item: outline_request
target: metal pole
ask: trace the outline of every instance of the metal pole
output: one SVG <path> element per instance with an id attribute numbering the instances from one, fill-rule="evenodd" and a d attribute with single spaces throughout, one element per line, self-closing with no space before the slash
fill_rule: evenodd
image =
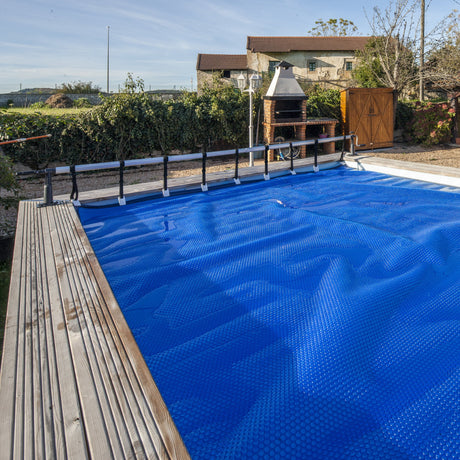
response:
<path id="1" fill-rule="evenodd" d="M 249 112 L 249 147 L 252 148 L 253 146 L 253 137 L 254 139 L 253 132 L 253 91 L 252 84 L 250 81 L 249 94 L 249 100 L 250 98 L 249 105 L 250 105 Z M 254 166 L 254 152 L 250 151 L 249 156 L 249 166 Z"/>
<path id="2" fill-rule="evenodd" d="M 44 197 L 44 201 L 43 205 L 46 206 L 52 205 L 54 202 L 53 198 L 52 179 L 52 175 L 54 171 L 52 168 L 49 168 L 45 170 L 45 174 Z"/>
<path id="3" fill-rule="evenodd" d="M 419 81 L 419 98 L 421 102 L 424 100 L 424 82 L 423 73 L 424 59 L 425 25 L 425 0 L 421 0 L 421 15 L 420 24 L 421 28 L 420 58 Z"/>
<path id="4" fill-rule="evenodd" d="M 109 90 L 109 38 L 110 26 L 107 26 L 107 93 L 111 92 Z"/>

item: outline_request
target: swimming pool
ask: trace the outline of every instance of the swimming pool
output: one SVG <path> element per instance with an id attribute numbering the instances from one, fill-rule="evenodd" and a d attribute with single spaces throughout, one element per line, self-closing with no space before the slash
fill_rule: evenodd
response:
<path id="1" fill-rule="evenodd" d="M 253 183 L 109 208 L 81 208 L 78 214 L 128 323 L 192 458 L 417 458 L 421 457 L 458 458 L 460 454 L 460 295 L 460 191 L 342 167 L 332 170 Z"/>

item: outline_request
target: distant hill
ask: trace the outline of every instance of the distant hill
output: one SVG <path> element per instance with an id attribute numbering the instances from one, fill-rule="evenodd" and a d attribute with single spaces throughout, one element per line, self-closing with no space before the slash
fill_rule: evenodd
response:
<path id="1" fill-rule="evenodd" d="M 48 94 L 53 93 L 59 91 L 54 88 L 31 88 L 29 89 L 24 89 L 13 92 L 10 93 L 12 94 Z"/>

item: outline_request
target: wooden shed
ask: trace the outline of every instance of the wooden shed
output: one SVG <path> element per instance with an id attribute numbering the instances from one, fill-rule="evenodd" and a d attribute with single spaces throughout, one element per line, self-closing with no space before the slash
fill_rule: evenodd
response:
<path id="1" fill-rule="evenodd" d="M 358 138 L 356 150 L 371 149 L 386 147 L 391 147 L 393 144 L 393 125 L 394 121 L 393 112 L 393 88 L 349 88 L 341 91 L 341 110 L 343 127 L 346 133 L 354 132 Z"/>

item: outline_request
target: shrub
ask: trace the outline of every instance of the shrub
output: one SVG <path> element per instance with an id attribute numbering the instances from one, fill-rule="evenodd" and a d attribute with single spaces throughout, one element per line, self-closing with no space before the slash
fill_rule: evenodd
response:
<path id="1" fill-rule="evenodd" d="M 108 161 L 116 159 L 127 159 L 153 153 L 154 151 L 169 152 L 174 149 L 183 150 L 199 149 L 203 146 L 210 150 L 225 146 L 248 145 L 248 93 L 243 93 L 228 85 L 204 89 L 201 95 L 186 92 L 177 100 L 164 101 L 153 99 L 143 91 L 142 82 L 130 79 L 124 92 L 103 98 L 103 103 L 83 113 L 59 115 L 59 116 L 36 113 L 26 115 L 12 112 L 0 112 L 0 139 L 13 139 L 48 134 L 53 136 L 49 139 L 8 145 L 4 150 L 13 161 L 23 163 L 34 169 L 43 169 L 49 162 L 58 161 L 68 164 Z M 260 104 L 260 98 L 254 98 L 254 119 Z"/>
<path id="2" fill-rule="evenodd" d="M 400 129 L 407 130 L 411 123 L 413 119 L 414 115 L 414 103 L 402 101 L 398 101 L 396 109 L 395 124 L 395 129 Z"/>
<path id="3" fill-rule="evenodd" d="M 18 200 L 17 196 L 18 192 L 18 186 L 12 166 L 11 160 L 5 155 L 3 153 L 0 146 L 0 191 L 5 191 L 10 193 L 2 193 L 0 199 L 0 207 L 7 209 L 11 206 L 17 206 Z M 3 221 L 0 222 L 0 236 L 10 235 L 14 233 L 14 225 Z"/>
<path id="4" fill-rule="evenodd" d="M 15 175 L 13 171 L 11 160 L 3 153 L 0 146 L 0 190 L 3 189 L 7 191 L 13 191 L 17 190 L 17 183 Z"/>
<path id="5" fill-rule="evenodd" d="M 434 145 L 449 142 L 451 136 L 452 124 L 455 113 L 454 109 L 449 107 L 447 103 L 439 104 L 429 103 L 416 103 L 416 105 L 413 119 L 409 126 L 408 134 L 410 140 L 417 143 L 421 143 L 425 145 Z"/>
<path id="6" fill-rule="evenodd" d="M 340 91 L 333 89 L 324 89 L 317 85 L 316 85 L 306 90 L 307 102 L 307 117 L 318 118 L 334 118 L 340 120 L 341 116 L 340 107 Z"/>
<path id="7" fill-rule="evenodd" d="M 89 108 L 93 106 L 87 98 L 79 98 L 73 101 L 73 103 L 74 107 L 81 108 Z"/>
<path id="8" fill-rule="evenodd" d="M 12 144 L 4 146 L 4 151 L 13 162 L 19 162 L 28 166 L 33 169 L 40 169 L 44 167 L 51 161 L 56 161 L 64 154 L 61 148 L 63 140 L 62 133 L 63 129 L 69 117 L 63 116 L 59 117 L 37 113 L 25 115 L 12 112 L 0 112 L 0 139 L 3 140 L 23 138 L 48 134 L 53 136 L 49 139 L 43 139 L 34 141 Z"/>
<path id="9" fill-rule="evenodd" d="M 336 130 L 336 132 L 342 132 L 340 100 L 340 91 L 333 89 L 323 89 L 318 85 L 316 85 L 306 90 L 307 100 L 307 117 L 312 118 L 330 118 L 339 120 Z"/>
<path id="10" fill-rule="evenodd" d="M 48 106 L 45 102 L 41 101 L 34 103 L 30 105 L 30 108 L 36 109 L 40 109 L 47 108 Z"/>

